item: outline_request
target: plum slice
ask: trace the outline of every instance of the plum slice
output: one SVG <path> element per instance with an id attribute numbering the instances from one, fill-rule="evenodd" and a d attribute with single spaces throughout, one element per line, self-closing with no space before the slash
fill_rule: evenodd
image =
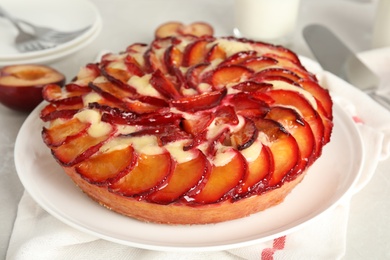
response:
<path id="1" fill-rule="evenodd" d="M 194 89 L 198 89 L 199 82 L 200 84 L 201 82 L 201 74 L 209 65 L 209 63 L 202 63 L 189 67 L 189 68 L 185 74 L 185 79 L 188 86 L 189 87 Z"/>
<path id="2" fill-rule="evenodd" d="M 164 53 L 164 59 L 165 65 L 168 71 L 171 75 L 175 75 L 177 74 L 177 70 L 176 69 L 180 67 L 182 65 L 183 59 L 183 54 L 176 46 L 172 45 L 166 49 Z"/>
<path id="3" fill-rule="evenodd" d="M 58 147 L 52 149 L 53 155 L 61 165 L 66 166 L 72 166 L 78 163 L 87 159 L 98 151 L 103 144 L 108 139 L 110 135 L 103 135 L 99 137 L 91 137 L 88 133 L 84 133 L 76 138 L 73 138 L 67 142 Z"/>
<path id="4" fill-rule="evenodd" d="M 237 151 L 233 149 L 231 149 L 225 152 L 234 153 L 230 161 L 226 164 L 221 166 L 217 166 L 213 165 L 210 175 L 204 187 L 200 191 L 199 193 L 193 196 L 194 202 L 203 204 L 212 203 L 216 202 L 222 199 L 233 189 L 238 186 L 244 177 L 246 172 L 246 167 L 247 167 L 245 158 Z"/>
<path id="5" fill-rule="evenodd" d="M 289 108 L 281 107 L 272 107 L 266 118 L 274 120 L 278 122 L 283 125 L 286 130 L 294 137 L 297 142 L 300 152 L 300 162 L 299 162 L 296 170 L 293 174 L 296 175 L 300 173 L 306 166 L 311 164 L 313 159 L 313 155 L 315 151 L 315 141 L 313 133 L 308 123 L 294 110 Z"/>
<path id="6" fill-rule="evenodd" d="M 241 198 L 250 194 L 257 194 L 263 191 L 267 187 L 268 183 L 267 177 L 272 176 L 274 169 L 274 165 L 271 152 L 267 146 L 263 145 L 260 152 L 258 156 L 254 161 L 248 162 L 248 173 L 243 180 L 243 184 L 238 187 L 236 192 L 237 194 L 236 198 Z"/>
<path id="7" fill-rule="evenodd" d="M 253 71 L 243 66 L 239 65 L 229 65 L 225 66 L 219 67 L 212 72 L 210 77 L 211 85 L 218 89 L 225 87 L 228 84 L 237 83 L 248 79 L 252 76 L 253 72 Z M 207 83 L 207 78 L 206 81 Z"/>
<path id="8" fill-rule="evenodd" d="M 259 131 L 259 134 L 264 134 L 267 139 L 263 144 L 268 146 L 271 153 L 274 166 L 274 170 L 270 178 L 268 183 L 269 187 L 273 187 L 279 184 L 284 181 L 287 175 L 294 171 L 300 157 L 300 153 L 298 145 L 294 137 L 290 134 L 287 131 L 281 124 L 275 121 L 267 119 L 262 119 L 258 118 L 255 122 L 256 126 Z"/>
<path id="9" fill-rule="evenodd" d="M 232 145 L 238 149 L 238 150 L 242 150 L 252 145 L 255 140 L 256 140 L 258 135 L 258 131 L 253 121 L 247 118 L 245 118 L 245 122 L 242 128 L 238 131 L 232 134 L 230 138 Z"/>
<path id="10" fill-rule="evenodd" d="M 294 109 L 299 113 L 300 113 L 305 120 L 309 125 L 314 135 L 315 141 L 315 152 L 314 157 L 317 158 L 321 154 L 324 143 L 324 125 L 320 116 L 316 110 L 312 106 L 304 96 L 294 91 L 286 90 L 274 90 L 266 92 L 275 102 L 272 106 L 289 106 L 294 103 Z"/>
<path id="11" fill-rule="evenodd" d="M 210 112 L 204 112 L 200 114 L 193 118 L 185 119 L 182 122 L 182 129 L 193 136 L 196 136 L 203 131 L 210 125 L 214 118 L 214 115 Z"/>
<path id="12" fill-rule="evenodd" d="M 77 103 L 79 104 L 70 105 L 58 104 L 60 105 L 53 104 L 49 104 L 42 109 L 40 113 L 40 117 L 44 122 L 48 122 L 59 118 L 66 119 L 71 119 L 79 110 L 83 108 L 83 104 L 81 103 Z"/>
<path id="13" fill-rule="evenodd" d="M 205 39 L 200 39 L 186 46 L 183 56 L 183 66 L 185 67 L 189 67 L 193 65 L 205 62 L 205 58 L 208 51 L 207 48 L 209 41 Z"/>
<path id="14" fill-rule="evenodd" d="M 76 118 L 74 118 L 62 124 L 59 124 L 49 128 L 43 128 L 42 132 L 42 136 L 44 141 L 48 146 L 52 147 L 56 147 L 61 145 L 65 142 L 84 133 L 89 127 L 91 123 L 83 122 Z"/>
<path id="15" fill-rule="evenodd" d="M 242 51 L 234 54 L 227 58 L 222 62 L 218 65 L 220 66 L 235 65 L 240 64 L 251 58 L 257 57 L 257 52 L 253 51 Z"/>
<path id="16" fill-rule="evenodd" d="M 218 59 L 225 60 L 227 56 L 225 51 L 217 44 L 214 44 L 209 50 L 206 55 L 205 61 L 206 60 L 207 62 L 211 62 Z"/>
<path id="17" fill-rule="evenodd" d="M 164 184 L 168 177 L 171 173 L 173 167 L 173 163 L 171 157 L 169 153 L 165 153 L 153 155 L 143 154 L 144 153 L 138 154 L 137 152 L 137 160 L 136 164 L 133 169 L 124 176 L 111 184 L 109 187 L 110 191 L 120 194 L 124 196 L 132 196 L 144 194 L 148 194 L 154 191 Z"/>
<path id="18" fill-rule="evenodd" d="M 77 172 L 85 179 L 89 182 L 93 184 L 102 185 L 107 185 L 113 181 L 119 178 L 131 170 L 134 165 L 134 152 L 133 147 L 129 146 L 123 149 L 116 150 L 104 153 L 96 154 L 88 159 L 81 162 L 75 168 Z"/>
<path id="19" fill-rule="evenodd" d="M 323 107 L 325 111 L 325 115 L 328 119 L 332 119 L 332 106 L 333 104 L 330 96 L 329 91 L 321 87 L 318 83 L 311 80 L 303 80 L 300 84 L 304 89 L 310 93 L 320 102 Z"/>
<path id="20" fill-rule="evenodd" d="M 180 93 L 177 88 L 163 73 L 163 72 L 158 69 L 159 70 L 154 71 L 150 80 L 151 85 L 162 95 L 169 100 L 172 99 L 177 99 L 183 96 Z"/>
<path id="21" fill-rule="evenodd" d="M 147 200 L 161 204 L 167 204 L 174 201 L 178 199 L 186 193 L 199 185 L 205 177 L 208 172 L 210 168 L 208 161 L 201 151 L 197 151 L 197 156 L 193 159 L 189 161 L 182 163 L 177 164 L 168 182 L 168 184 L 161 189 L 147 196 Z"/>
<path id="22" fill-rule="evenodd" d="M 255 72 L 257 72 L 265 68 L 273 66 L 279 63 L 278 62 L 276 59 L 269 57 L 261 56 L 257 56 L 245 60 L 242 62 L 240 64 L 248 68 L 249 68 Z"/>
<path id="23" fill-rule="evenodd" d="M 173 100 L 171 101 L 171 105 L 176 108 L 182 111 L 186 111 L 195 112 L 197 111 L 209 109 L 219 105 L 220 101 L 224 98 L 227 92 L 227 88 L 220 90 L 218 90 L 198 95 L 183 97 L 179 99 Z"/>
<path id="24" fill-rule="evenodd" d="M 88 93 L 85 91 L 69 91 L 67 87 L 67 91 L 66 95 L 63 91 L 62 93 L 62 89 L 59 85 L 55 84 L 49 84 L 43 87 L 42 93 L 43 99 L 54 104 L 72 105 L 81 104 L 83 103 L 82 96 L 83 94 Z"/>

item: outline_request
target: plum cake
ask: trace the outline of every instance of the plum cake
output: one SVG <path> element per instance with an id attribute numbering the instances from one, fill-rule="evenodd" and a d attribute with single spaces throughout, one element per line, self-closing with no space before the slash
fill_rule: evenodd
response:
<path id="1" fill-rule="evenodd" d="M 241 38 L 181 33 L 167 36 L 167 32 L 163 32 L 163 37 L 156 36 L 150 44 L 131 44 L 121 53 L 107 53 L 97 62 L 84 65 L 74 79 L 62 88 L 55 84 L 48 84 L 43 91 L 43 96 L 48 103 L 39 114 L 45 124 L 42 131 L 43 140 L 56 160 L 80 189 L 98 203 L 118 213 L 144 221 L 171 224 L 198 224 L 215 223 L 244 217 L 280 203 L 303 178 L 309 168 L 321 155 L 324 145 L 330 141 L 332 130 L 332 101 L 327 90 L 320 86 L 314 74 L 306 70 L 295 53 L 283 47 Z"/>

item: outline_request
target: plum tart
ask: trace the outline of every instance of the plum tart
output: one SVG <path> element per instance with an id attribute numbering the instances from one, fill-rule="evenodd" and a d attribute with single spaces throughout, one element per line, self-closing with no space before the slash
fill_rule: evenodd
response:
<path id="1" fill-rule="evenodd" d="M 249 40 L 230 37 L 179 35 L 157 38 L 149 44 L 134 44 L 127 47 L 122 53 L 107 53 L 96 63 L 91 63 L 81 68 L 74 80 L 63 87 L 53 84 L 47 85 L 43 91 L 43 98 L 49 102 L 41 111 L 40 116 L 45 123 L 42 133 L 43 139 L 57 161 L 74 182 L 90 197 L 111 210 L 139 220 L 173 224 L 196 224 L 215 223 L 244 217 L 280 203 L 303 178 L 309 168 L 321 154 L 324 145 L 330 141 L 332 129 L 332 101 L 327 90 L 320 86 L 315 76 L 303 67 L 296 54 L 286 48 Z"/>

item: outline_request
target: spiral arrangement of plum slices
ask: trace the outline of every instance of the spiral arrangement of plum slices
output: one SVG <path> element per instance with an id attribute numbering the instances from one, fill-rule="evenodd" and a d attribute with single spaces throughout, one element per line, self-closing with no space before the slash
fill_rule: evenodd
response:
<path id="1" fill-rule="evenodd" d="M 294 179 L 307 169 L 321 154 L 323 146 L 330 140 L 332 129 L 332 102 L 327 91 L 319 85 L 316 78 L 302 66 L 297 56 L 287 48 L 233 37 L 218 38 L 214 37 L 177 36 L 156 39 L 150 44 L 133 44 L 121 53 L 104 55 L 98 63 L 91 63 L 82 68 L 75 79 L 63 88 L 53 84 L 46 86 L 43 92 L 44 98 L 50 103 L 41 110 L 41 119 L 47 123 L 42 132 L 43 139 L 60 165 L 64 167 L 74 167 L 82 178 L 92 184 L 106 188 L 112 193 L 158 204 L 180 203 L 189 204 L 209 204 L 228 200 L 235 201 L 275 189 Z"/>

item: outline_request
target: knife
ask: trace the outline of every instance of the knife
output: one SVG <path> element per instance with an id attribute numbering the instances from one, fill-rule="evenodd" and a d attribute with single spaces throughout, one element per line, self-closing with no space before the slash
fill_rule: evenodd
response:
<path id="1" fill-rule="evenodd" d="M 345 44 L 331 31 L 323 25 L 316 24 L 312 24 L 305 27 L 303 31 L 303 36 L 314 55 L 324 70 L 328 71 L 343 79 L 363 91 L 376 101 L 386 108 L 390 110 L 390 100 L 386 97 L 376 94 L 376 90 L 379 88 L 380 82 L 380 78 L 365 65 L 346 44 Z"/>

